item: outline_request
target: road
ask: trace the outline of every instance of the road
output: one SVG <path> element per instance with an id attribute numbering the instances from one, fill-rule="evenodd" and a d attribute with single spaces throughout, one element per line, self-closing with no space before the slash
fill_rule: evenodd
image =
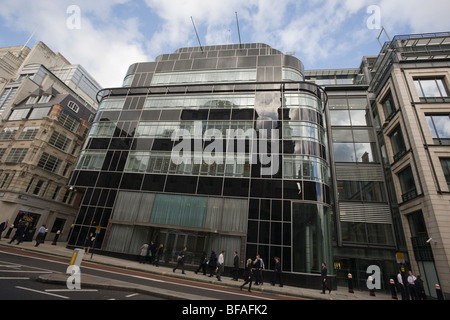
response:
<path id="1" fill-rule="evenodd" d="M 100 300 L 115 299 L 119 300 L 138 299 L 155 300 L 159 298 L 148 295 L 134 294 L 129 292 L 106 290 L 67 290 L 65 286 L 39 282 L 35 280 L 41 275 L 49 273 L 65 273 L 68 266 L 68 259 L 51 255 L 12 248 L 0 247 L 0 300 L 28 299 L 32 300 L 39 299 L 73 299 Z M 208 299 L 231 300 L 263 300 L 282 299 L 275 295 L 256 293 L 249 294 L 244 291 L 241 292 L 235 289 L 187 280 L 158 275 L 116 267 L 108 266 L 84 261 L 81 270 L 82 274 L 88 274 L 93 276 L 124 281 L 129 283 L 147 286 L 204 297 Z"/>

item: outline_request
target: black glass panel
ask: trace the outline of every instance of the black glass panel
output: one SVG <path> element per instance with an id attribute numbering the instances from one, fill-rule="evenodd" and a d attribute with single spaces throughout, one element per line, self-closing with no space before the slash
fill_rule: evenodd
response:
<path id="1" fill-rule="evenodd" d="M 141 116 L 141 121 L 152 120 L 158 120 L 161 112 L 161 110 L 143 110 Z"/>
<path id="2" fill-rule="evenodd" d="M 131 146 L 133 139 L 131 138 L 112 138 L 110 144 L 109 149 L 122 150 L 129 150 Z"/>
<path id="3" fill-rule="evenodd" d="M 172 150 L 173 142 L 169 139 L 155 139 L 152 148 L 152 150 L 163 151 L 170 151 Z"/>
<path id="4" fill-rule="evenodd" d="M 258 222 L 256 221 L 251 221 L 251 219 L 248 223 L 248 227 L 247 242 L 254 243 L 256 243 L 258 240 Z M 247 248 L 247 256 L 255 256 L 256 254 L 256 250 L 255 248 L 255 253 L 252 255 L 250 255 L 249 250 L 249 245 Z"/>
<path id="5" fill-rule="evenodd" d="M 271 230 L 271 238 L 270 243 L 276 245 L 281 245 L 282 229 L 282 223 L 278 222 L 271 222 L 271 226 L 270 224 Z"/>
<path id="6" fill-rule="evenodd" d="M 215 195 L 221 195 L 222 193 L 222 188 L 223 180 L 224 179 L 220 178 L 200 177 L 199 180 L 197 192 L 198 194 Z"/>
<path id="7" fill-rule="evenodd" d="M 181 114 L 181 120 L 207 120 L 208 118 L 208 111 L 210 110 L 183 110 Z"/>
<path id="8" fill-rule="evenodd" d="M 139 111 L 123 111 L 120 116 L 120 120 L 123 121 L 128 121 L 139 120 L 141 113 L 140 109 Z"/>
<path id="9" fill-rule="evenodd" d="M 285 181 L 283 182 L 284 190 L 284 198 L 287 199 L 291 199 L 302 200 L 303 196 L 303 186 L 302 181 Z"/>
<path id="10" fill-rule="evenodd" d="M 271 216 L 271 220 L 281 221 L 282 219 L 282 201 L 280 200 L 272 200 L 272 208 L 271 212 L 272 212 Z"/>
<path id="11" fill-rule="evenodd" d="M 92 138 L 88 143 L 88 147 L 87 145 L 86 149 L 95 150 L 103 149 L 104 150 L 108 149 L 109 144 L 111 139 L 109 138 Z"/>
<path id="12" fill-rule="evenodd" d="M 131 149 L 134 150 L 147 150 L 145 151 L 151 150 L 151 149 L 153 143 L 153 139 L 147 138 L 137 138 L 139 139 L 134 139 L 132 145 Z"/>
<path id="13" fill-rule="evenodd" d="M 198 177 L 186 176 L 168 176 L 165 188 L 165 192 L 169 192 L 186 193 L 195 194 L 197 185 L 197 181 Z"/>
<path id="14" fill-rule="evenodd" d="M 291 201 L 283 201 L 283 221 L 291 221 Z"/>
<path id="15" fill-rule="evenodd" d="M 151 191 L 163 191 L 165 183 L 166 177 L 165 175 L 145 175 L 144 180 L 142 186 L 142 190 Z"/>
<path id="16" fill-rule="evenodd" d="M 125 173 L 122 178 L 122 179 L 120 187 L 121 189 L 125 189 L 140 190 L 144 174 L 139 174 Z"/>
<path id="17" fill-rule="evenodd" d="M 249 206 L 249 214 L 248 218 L 251 219 L 259 219 L 259 199 L 250 199 Z"/>
<path id="18" fill-rule="evenodd" d="M 230 118 L 231 110 L 217 110 L 211 109 L 209 115 L 209 120 L 230 120 Z"/>
<path id="19" fill-rule="evenodd" d="M 252 179 L 251 195 L 252 197 L 269 198 L 281 198 L 282 196 L 282 185 L 280 180 L 270 180 L 256 179 Z"/>
<path id="20" fill-rule="evenodd" d="M 101 172 L 98 179 L 97 186 L 97 187 L 114 188 L 118 188 L 121 180 L 122 173 L 105 172 Z"/>
<path id="21" fill-rule="evenodd" d="M 160 117 L 160 120 L 170 121 L 171 120 L 180 120 L 181 110 L 162 110 Z"/>
<path id="22" fill-rule="evenodd" d="M 271 201 L 269 200 L 261 199 L 260 206 L 260 214 L 259 219 L 262 220 L 270 220 Z"/>
<path id="23" fill-rule="evenodd" d="M 76 185 L 79 185 L 87 187 L 90 186 L 94 186 L 96 182 L 99 172 L 89 171 L 80 171 L 80 172 L 77 178 Z"/>
<path id="24" fill-rule="evenodd" d="M 234 120 L 253 120 L 253 116 L 255 112 L 255 110 L 253 109 L 236 109 L 232 110 L 232 115 L 231 119 Z"/>
<path id="25" fill-rule="evenodd" d="M 248 197 L 249 181 L 248 179 L 242 179 L 226 178 L 224 182 L 224 186 L 223 193 L 224 196 L 231 196 Z"/>

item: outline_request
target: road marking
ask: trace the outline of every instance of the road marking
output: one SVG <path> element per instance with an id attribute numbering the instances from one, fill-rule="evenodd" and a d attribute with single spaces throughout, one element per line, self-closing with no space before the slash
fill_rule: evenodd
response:
<path id="1" fill-rule="evenodd" d="M 28 270 L 30 271 L 22 270 L 0 270 L 0 272 L 11 273 L 40 273 L 38 274 L 47 273 L 52 273 L 52 271 L 34 271 Z"/>
<path id="2" fill-rule="evenodd" d="M 49 295 L 65 299 L 71 299 L 68 297 L 51 293 L 45 292 L 46 291 L 41 291 L 29 288 L 22 287 L 20 286 L 16 286 L 16 288 L 29 291 L 38 293 L 43 294 Z"/>
<path id="3" fill-rule="evenodd" d="M 128 298 L 133 297 L 139 295 L 138 293 L 132 293 L 134 294 L 130 294 L 125 297 Z"/>
<path id="4" fill-rule="evenodd" d="M 46 292 L 98 292 L 98 290 L 96 289 L 45 289 Z"/>
<path id="5" fill-rule="evenodd" d="M 28 280 L 31 278 L 25 277 L 0 277 L 0 280 Z"/>

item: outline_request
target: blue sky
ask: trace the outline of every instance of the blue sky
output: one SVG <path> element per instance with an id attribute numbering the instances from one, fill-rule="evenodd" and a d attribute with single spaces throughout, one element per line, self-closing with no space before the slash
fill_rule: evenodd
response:
<path id="1" fill-rule="evenodd" d="M 450 31 L 450 0 L 277 0 L 225 0 L 95 0 L 2 0 L 0 8 L 0 47 L 23 45 L 34 31 L 35 34 L 27 46 L 31 47 L 38 41 L 43 41 L 53 50 L 61 53 L 73 64 L 81 64 L 104 87 L 120 86 L 130 64 L 143 61 L 153 61 L 157 55 L 172 52 L 181 47 L 199 45 L 190 18 L 194 19 L 202 45 L 208 45 L 239 42 L 236 24 L 236 11 L 238 15 L 242 42 L 263 42 L 284 52 L 293 52 L 305 64 L 305 69 L 348 68 L 358 67 L 363 55 L 377 55 L 381 49 L 377 39 L 380 31 L 377 27 L 384 26 L 390 36 L 403 34 Z M 382 40 L 388 39 L 383 33 Z"/>

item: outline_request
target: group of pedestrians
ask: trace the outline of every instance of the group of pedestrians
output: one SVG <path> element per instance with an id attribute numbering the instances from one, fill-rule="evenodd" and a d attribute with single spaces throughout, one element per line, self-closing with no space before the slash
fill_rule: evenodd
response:
<path id="1" fill-rule="evenodd" d="M 415 276 L 411 270 L 409 270 L 408 275 L 406 279 L 406 283 L 404 283 L 404 278 L 401 270 L 399 270 L 397 277 L 397 285 L 402 297 L 402 300 L 409 300 L 409 298 L 412 300 L 426 300 L 427 298 L 425 291 L 424 284 L 422 279 L 420 275 Z"/>
<path id="2" fill-rule="evenodd" d="M 150 245 L 146 243 L 141 246 L 140 250 L 139 259 L 139 263 L 145 264 L 147 262 L 157 267 L 159 266 L 160 259 L 162 258 L 164 249 L 163 243 L 158 246 L 152 241 L 151 241 Z"/>

